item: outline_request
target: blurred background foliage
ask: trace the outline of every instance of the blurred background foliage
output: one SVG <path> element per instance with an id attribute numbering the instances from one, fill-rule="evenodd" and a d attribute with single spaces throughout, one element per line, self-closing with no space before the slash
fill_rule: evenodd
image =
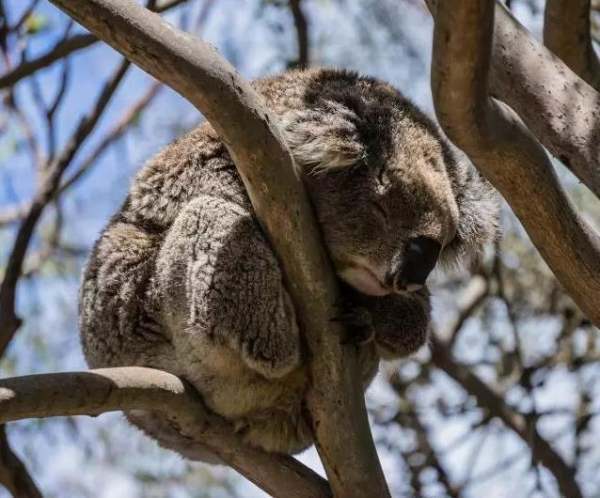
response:
<path id="1" fill-rule="evenodd" d="M 382 462 L 395 497 L 543 497 L 572 496 L 600 497 L 600 362 L 600 335 L 563 292 L 506 205 L 502 215 L 503 237 L 476 268 L 434 275 L 434 328 L 430 346 L 412 358 L 383 365 L 367 397 Z M 98 96 L 123 62 L 116 53 L 93 38 L 47 2 L 34 0 L 0 0 L 0 277 L 4 277 L 17 237 L 45 178 L 57 172 L 56 163 L 64 159 L 56 193 L 48 200 L 24 256 L 23 273 L 17 288 L 17 313 L 24 321 L 0 361 L 0 376 L 85 368 L 77 334 L 77 294 L 80 270 L 93 241 L 124 197 L 132 177 L 145 159 L 202 119 L 193 108 L 173 92 L 154 83 L 139 70 L 130 67 L 87 135 L 78 138 L 71 158 L 67 152 L 81 119 L 93 117 Z M 350 68 L 388 80 L 431 115 L 429 68 L 432 27 L 429 14 L 420 0 L 166 0 L 148 3 L 177 25 L 210 41 L 249 79 L 308 64 Z M 107 414 L 97 418 L 67 418 L 16 422 L 7 428 L 9 444 L 27 466 L 45 497 L 91 498 L 184 497 L 256 497 L 265 495 L 228 469 L 183 461 L 179 456 L 161 449 L 127 424 L 121 414 Z M 556 165 L 577 206 L 594 224 L 600 222 L 600 205 L 560 164 Z M 543 14 L 541 1 L 510 1 L 512 12 L 539 38 Z M 314 449 L 299 458 L 320 470 Z"/>

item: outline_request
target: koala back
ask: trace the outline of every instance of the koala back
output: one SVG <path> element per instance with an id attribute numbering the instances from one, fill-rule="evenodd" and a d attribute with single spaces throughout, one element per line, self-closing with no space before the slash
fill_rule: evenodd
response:
<path id="1" fill-rule="evenodd" d="M 261 230 L 241 180 L 226 148 L 207 122 L 163 149 L 139 171 L 123 205 L 110 221 L 94 247 L 84 273 L 80 297 L 80 327 L 84 354 L 91 367 L 138 365 L 163 369 L 185 378 L 195 386 L 210 409 L 230 420 L 250 444 L 275 452 L 298 452 L 311 444 L 311 433 L 302 415 L 302 400 L 309 383 L 298 323 L 276 257 Z M 435 125 L 390 85 L 346 71 L 313 70 L 292 72 L 253 83 L 279 122 L 314 206 L 325 241 L 338 275 L 357 290 L 370 295 L 361 301 L 375 313 L 375 341 L 384 346 L 386 359 L 412 353 L 426 341 L 430 306 L 424 279 L 437 260 L 452 260 L 477 253 L 496 233 L 495 201 L 490 187 L 469 163 L 457 161 Z M 189 455 L 205 455 L 204 449 L 194 452 L 185 438 L 180 441 L 172 427 L 148 413 L 134 413 L 129 418 L 168 447 Z M 364 388 L 373 379 L 379 360 L 375 343 L 359 347 Z M 406 295 L 404 267 L 424 266 L 418 298 Z M 419 250 L 428 250 L 426 263 Z"/>

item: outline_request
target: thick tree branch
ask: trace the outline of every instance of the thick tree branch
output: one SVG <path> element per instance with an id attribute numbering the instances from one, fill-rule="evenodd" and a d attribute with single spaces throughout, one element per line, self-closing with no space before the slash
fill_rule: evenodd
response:
<path id="1" fill-rule="evenodd" d="M 439 1 L 436 15 L 432 69 L 432 88 L 437 116 L 442 126 L 451 140 L 468 154 L 471 159 L 503 195 L 523 224 L 534 243 L 561 283 L 580 307 L 595 324 L 600 325 L 600 238 L 574 210 L 561 187 L 551 164 L 542 148 L 511 110 L 488 96 L 488 77 L 494 21 L 494 2 L 469 0 L 458 4 Z"/>
<path id="2" fill-rule="evenodd" d="M 29 418 L 82 415 L 94 415 L 117 410 L 146 410 L 162 414 L 185 435 L 215 454 L 250 480 L 272 495 L 278 498 L 326 498 L 331 496 L 327 482 L 291 457 L 283 455 L 274 455 L 245 445 L 229 423 L 207 411 L 197 393 L 188 385 L 172 374 L 157 370 L 139 367 L 124 367 L 77 372 L 24 376 L 0 380 L 0 423 Z"/>
<path id="3" fill-rule="evenodd" d="M 260 97 L 211 46 L 179 31 L 131 0 L 51 0 L 59 7 L 143 69 L 184 96 L 206 116 L 225 143 L 239 171 L 257 216 L 279 257 L 290 293 L 312 354 L 311 365 L 312 386 L 307 398 L 318 448 L 335 495 L 344 498 L 389 496 L 370 432 L 357 364 L 356 352 L 353 347 L 340 345 L 343 329 L 330 318 L 334 315 L 332 306 L 338 295 L 337 282 L 329 264 L 312 211 L 301 182 L 296 175 L 292 159 L 281 138 L 274 119 L 263 106 Z"/>
<path id="4" fill-rule="evenodd" d="M 530 447 L 534 460 L 544 465 L 556 478 L 562 496 L 573 498 L 583 498 L 582 493 L 575 479 L 575 469 L 568 465 L 564 460 L 538 432 L 534 421 L 528 419 L 508 406 L 503 398 L 495 392 L 466 366 L 455 361 L 444 343 L 434 335 L 431 340 L 431 359 L 434 365 L 442 370 L 459 384 L 466 391 L 475 398 L 479 406 L 487 411 L 493 416 L 499 418 L 509 428 L 513 431 Z"/>
<path id="5" fill-rule="evenodd" d="M 4 425 L 0 425 L 0 485 L 4 486 L 12 495 L 15 498 L 43 498 L 41 493 L 25 466 L 18 456 L 13 452 L 10 446 Z"/>
<path id="6" fill-rule="evenodd" d="M 538 139 L 551 153 L 562 161 L 596 196 L 600 197 L 600 128 L 597 123 L 600 116 L 600 101 L 597 92 L 577 76 L 557 57 L 535 39 L 498 1 L 495 14 L 494 40 L 491 64 L 490 89 L 492 95 L 502 100 L 515 110 Z M 435 16 L 438 0 L 425 0 Z"/>
<path id="7" fill-rule="evenodd" d="M 501 5 L 497 5 L 494 38 L 494 56 L 492 62 L 490 80 L 492 94 L 505 102 L 518 113 L 528 127 L 548 150 L 565 164 L 596 196 L 600 198 L 600 128 L 598 124 L 600 117 L 600 99 L 598 93 L 568 68 L 564 63 L 541 44 Z"/>
<path id="8" fill-rule="evenodd" d="M 598 90 L 600 86 L 600 64 L 592 43 L 590 13 L 590 0 L 546 0 L 544 27 L 544 42 L 547 47 L 565 62 L 567 66 L 592 86 Z"/>

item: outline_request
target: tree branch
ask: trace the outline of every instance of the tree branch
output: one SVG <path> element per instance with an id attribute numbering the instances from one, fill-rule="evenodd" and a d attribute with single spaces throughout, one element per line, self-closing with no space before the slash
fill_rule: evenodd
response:
<path id="1" fill-rule="evenodd" d="M 196 391 L 177 377 L 163 371 L 139 367 L 124 367 L 88 371 L 24 376 L 0 380 L 0 423 L 27 418 L 84 415 L 94 415 L 117 410 L 146 410 L 162 414 L 185 435 L 217 455 L 224 461 L 267 492 L 278 498 L 329 498 L 331 494 L 326 481 L 297 461 L 289 456 L 272 454 L 245 445 L 229 423 L 207 411 Z"/>
<path id="2" fill-rule="evenodd" d="M 600 238 L 575 211 L 567 198 L 543 149 L 511 110 L 488 96 L 488 81 L 494 21 L 494 1 L 480 2 L 470 0 L 458 3 L 439 2 L 437 6 L 432 67 L 432 88 L 437 116 L 442 126 L 451 140 L 468 154 L 471 159 L 503 195 L 521 221 L 536 246 L 561 283 L 579 306 L 595 324 L 600 325 Z"/>
<path id="3" fill-rule="evenodd" d="M 452 323 L 451 321 L 443 332 L 443 337 L 447 339 L 451 351 L 457 340 L 465 322 L 469 319 L 490 294 L 490 283 L 487 277 L 476 276 L 471 278 L 467 286 L 457 299 L 459 313 L 457 317 Z"/>
<path id="4" fill-rule="evenodd" d="M 162 86 L 159 82 L 154 82 L 148 89 L 131 107 L 127 109 L 123 115 L 105 135 L 96 146 L 85 158 L 78 167 L 76 171 L 66 180 L 61 185 L 57 193 L 57 197 L 70 188 L 84 176 L 97 161 L 100 156 L 113 144 L 122 137 L 132 124 L 154 99 Z M 2 218 L 0 214 L 0 227 L 2 223 Z"/>
<path id="5" fill-rule="evenodd" d="M 460 498 L 462 487 L 453 484 L 447 471 L 441 460 L 438 451 L 430 439 L 431 435 L 414 406 L 409 398 L 408 389 L 411 383 L 403 381 L 396 371 L 388 379 L 389 384 L 402 402 L 400 408 L 392 420 L 403 428 L 411 428 L 415 433 L 415 448 L 402 452 L 405 463 L 413 475 L 412 482 L 415 496 L 423 496 L 418 491 L 418 487 L 421 481 L 421 474 L 429 467 L 435 469 L 438 480 L 449 498 Z"/>
<path id="6" fill-rule="evenodd" d="M 47 205 L 54 197 L 59 186 L 63 174 L 82 144 L 93 130 L 125 75 L 129 66 L 129 62 L 124 60 L 104 86 L 92 110 L 80 122 L 61 152 L 44 170 L 45 175 L 24 219 L 18 230 L 15 240 L 6 264 L 6 270 L 0 288 L 0 356 L 2 356 L 20 325 L 21 321 L 15 311 L 16 290 L 19 279 L 22 273 L 24 259 L 37 224 Z"/>
<path id="7" fill-rule="evenodd" d="M 147 107 L 157 95 L 161 87 L 160 83 L 154 82 L 142 96 L 117 120 L 115 125 L 109 130 L 94 148 L 79 165 L 76 171 L 69 176 L 60 186 L 55 194 L 54 198 L 58 199 L 63 193 L 77 183 L 109 148 L 113 144 L 118 141 L 122 137 L 132 124 Z M 0 211 L 0 227 L 14 223 L 23 219 L 27 214 L 31 207 L 31 202 L 8 207 L 5 211 Z"/>
<path id="8" fill-rule="evenodd" d="M 357 353 L 352 346 L 339 344 L 343 331 L 340 325 L 330 320 L 338 294 L 337 281 L 332 271 L 309 203 L 302 184 L 296 175 L 292 159 L 281 138 L 273 118 L 263 106 L 260 97 L 211 46 L 179 31 L 131 0 L 51 0 L 59 7 L 143 69 L 181 94 L 205 115 L 225 143 L 242 178 L 256 214 L 280 259 L 286 282 L 311 353 L 310 365 L 312 384 L 307 399 L 318 449 L 335 495 L 343 498 L 374 497 L 390 497 L 370 433 L 357 363 Z"/>
<path id="9" fill-rule="evenodd" d="M 30 207 L 30 203 L 26 202 L 25 203 L 17 204 L 8 207 L 2 211 L 0 211 L 0 228 L 4 227 L 5 225 L 9 225 L 18 221 L 22 219 L 27 213 Z"/>
<path id="10" fill-rule="evenodd" d="M 600 64 L 592 43 L 590 15 L 590 0 L 547 0 L 545 9 L 544 26 L 544 44 L 553 52 L 565 62 L 567 66 L 598 91 L 600 84 Z"/>
<path id="11" fill-rule="evenodd" d="M 548 150 L 566 165 L 596 196 L 600 198 L 600 128 L 597 124 L 600 113 L 600 100 L 596 91 L 577 76 L 557 57 L 537 41 L 498 1 L 495 16 L 494 39 L 490 78 L 491 94 L 505 102 L 518 113 L 528 127 Z M 435 16 L 438 0 L 425 0 Z"/>
<path id="12" fill-rule="evenodd" d="M 41 493 L 24 464 L 12 450 L 9 443 L 4 425 L 0 425 L 0 484 L 6 488 L 15 498 L 43 498 Z"/>
<path id="13" fill-rule="evenodd" d="M 289 0 L 289 4 L 293 19 L 296 33 L 298 52 L 298 58 L 289 66 L 296 68 L 306 68 L 309 64 L 309 40 L 308 21 L 301 4 L 302 0 Z"/>
<path id="14" fill-rule="evenodd" d="M 5 88 L 13 86 L 20 80 L 29 76 L 35 72 L 50 65 L 59 60 L 68 56 L 77 51 L 88 47 L 98 41 L 95 36 L 88 34 L 78 34 L 60 42 L 47 52 L 29 61 L 24 62 L 9 72 L 0 77 L 0 88 Z"/>
<path id="15" fill-rule="evenodd" d="M 4 75 L 0 76 L 0 89 L 13 86 L 22 79 L 27 77 L 39 70 L 49 66 L 55 62 L 64 58 L 78 51 L 89 47 L 99 41 L 95 35 L 87 34 L 79 34 L 62 40 L 45 53 L 29 61 L 24 62 Z M 158 13 L 164 12 L 186 2 L 188 0 L 169 0 L 159 4 L 151 10 Z"/>
<path id="16" fill-rule="evenodd" d="M 10 29 L 10 30 L 14 32 L 19 30 L 23 26 L 39 3 L 40 0 L 32 0 L 28 7 L 23 12 L 18 20 Z"/>
<path id="17" fill-rule="evenodd" d="M 600 99 L 597 92 L 574 73 L 557 57 L 536 40 L 503 6 L 497 5 L 494 38 L 494 57 L 492 62 L 490 79 L 492 94 L 505 102 L 518 113 L 528 127 L 543 145 L 581 180 L 596 196 L 600 198 L 600 129 L 598 122 L 600 115 Z"/>
<path id="18" fill-rule="evenodd" d="M 575 479 L 575 470 L 567 464 L 564 460 L 538 432 L 534 421 L 530 421 L 524 416 L 512 410 L 506 403 L 504 399 L 495 392 L 466 366 L 455 361 L 444 343 L 435 336 L 431 336 L 431 359 L 434 365 L 443 371 L 452 378 L 467 392 L 474 397 L 478 405 L 500 420 L 523 440 L 530 447 L 534 460 L 541 463 L 553 474 L 556 479 L 562 495 L 571 498 L 583 498 L 582 493 Z"/>

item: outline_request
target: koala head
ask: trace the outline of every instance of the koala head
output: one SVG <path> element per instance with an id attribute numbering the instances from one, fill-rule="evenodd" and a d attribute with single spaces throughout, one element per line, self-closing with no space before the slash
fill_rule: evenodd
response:
<path id="1" fill-rule="evenodd" d="M 486 243 L 494 238 L 496 231 L 496 205 L 491 188 L 470 164 L 458 161 L 432 122 L 388 84 L 349 72 L 320 70 L 310 74 L 301 92 L 302 104 L 281 114 L 283 132 L 297 164 L 301 169 L 322 230 L 325 241 L 339 277 L 361 293 L 375 296 L 416 291 L 423 287 L 429 274 L 439 261 L 450 263 L 478 254 Z"/>

